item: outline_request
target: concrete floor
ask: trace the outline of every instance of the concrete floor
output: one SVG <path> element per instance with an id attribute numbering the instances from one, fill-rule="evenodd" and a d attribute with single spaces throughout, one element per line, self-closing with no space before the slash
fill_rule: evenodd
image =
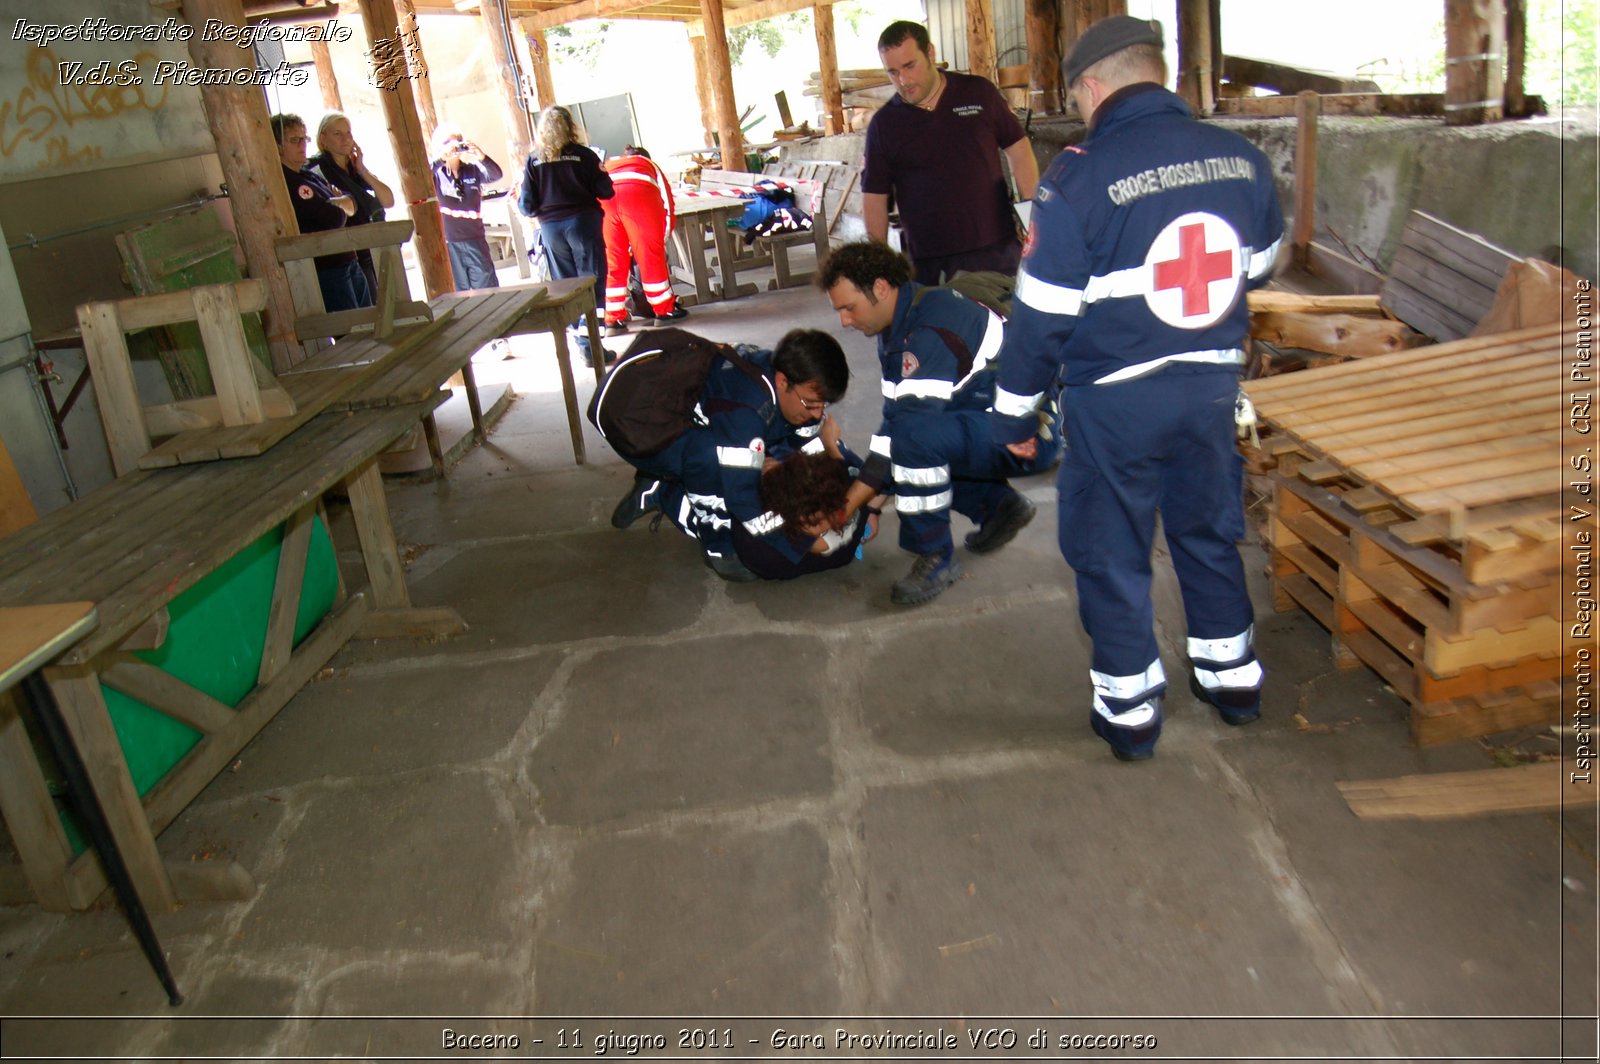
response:
<path id="1" fill-rule="evenodd" d="M 117 910 L 60 916 L 31 907 L 0 909 L 0 1005 L 5 1059 L 380 1059 L 622 1055 L 629 1036 L 640 1057 L 680 1054 L 680 1029 L 711 1030 L 712 1056 L 772 1054 L 774 1041 L 819 1059 L 1039 1056 L 1595 1059 L 1596 886 L 1593 814 L 1534 814 L 1427 823 L 1358 821 L 1334 781 L 1489 766 L 1476 743 L 1411 747 L 1402 703 L 1369 671 L 1333 669 L 1327 633 L 1305 615 L 1272 613 L 1259 546 L 1247 548 L 1268 682 L 1265 720 L 1230 730 L 1175 683 L 1158 758 L 1138 766 L 1116 763 L 1087 727 L 1087 646 L 1056 540 L 1051 479 L 1020 482 L 1042 515 L 1004 552 L 966 562 L 964 580 L 926 608 L 892 608 L 887 588 L 910 564 L 888 533 L 862 564 L 787 585 L 726 586 L 671 527 L 615 532 L 606 520 L 630 473 L 589 430 L 590 465 L 574 466 L 547 343 L 521 339 L 510 361 L 479 359 L 479 379 L 513 378 L 520 397 L 491 436 L 438 483 L 390 482 L 390 502 L 417 604 L 456 606 L 472 627 L 455 641 L 350 644 L 160 838 L 173 859 L 237 858 L 258 886 L 247 903 L 192 904 L 154 919 L 188 1002 L 170 1010 Z M 696 309 L 686 324 L 716 339 L 772 343 L 794 324 L 838 329 L 819 293 L 797 289 Z M 854 332 L 843 336 L 857 378 L 837 415 L 864 442 L 879 405 L 872 345 Z M 1170 570 L 1162 565 L 1157 598 L 1168 672 L 1181 678 L 1182 619 Z M 1143 1051 L 1079 1048 L 1061 1039 L 1094 1034 L 1155 1036 Z M 840 1040 L 835 1032 L 907 1037 L 891 1055 Z M 516 1037 L 518 1048 L 463 1049 L 466 1034 Z"/>

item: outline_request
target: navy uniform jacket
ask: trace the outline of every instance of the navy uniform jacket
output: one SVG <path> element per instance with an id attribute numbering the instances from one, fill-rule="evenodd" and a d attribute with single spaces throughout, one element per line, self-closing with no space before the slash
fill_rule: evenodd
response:
<path id="1" fill-rule="evenodd" d="M 815 450 L 819 445 L 820 420 L 796 427 L 785 419 L 779 407 L 772 377 L 771 352 L 740 346 L 739 353 L 763 371 L 759 383 L 727 360 L 718 360 L 709 375 L 695 411 L 696 422 L 713 436 L 723 498 L 730 518 L 752 536 L 769 538 L 775 546 L 791 537 L 777 535 L 783 524 L 778 514 L 767 512 L 761 502 L 760 481 L 764 460 L 771 453 L 775 458 L 796 450 Z M 810 543 L 783 550 L 786 555 L 801 557 Z"/>
<path id="2" fill-rule="evenodd" d="M 996 435 L 1003 443 L 1024 440 L 1037 424 L 1029 415 L 1059 374 L 1068 387 L 1133 379 L 1174 360 L 1237 369 L 1249 320 L 1243 292 L 1269 280 L 1283 233 L 1283 221 L 1269 162 L 1263 153 L 1235 133 L 1193 120 L 1182 99 L 1152 82 L 1123 87 L 1102 103 L 1088 139 L 1056 156 L 1039 185 L 999 373 Z"/>
<path id="3" fill-rule="evenodd" d="M 611 175 L 602 169 L 598 155 L 588 147 L 571 143 L 563 147 L 561 156 L 549 162 L 542 162 L 535 154 L 528 157 L 517 204 L 524 215 L 546 221 L 562 220 L 587 211 L 601 212 L 599 200 L 613 198 L 614 187 Z"/>
<path id="4" fill-rule="evenodd" d="M 996 313 L 950 289 L 929 287 L 911 281 L 899 288 L 895 316 L 889 328 L 877 337 L 882 377 L 883 409 L 881 426 L 873 437 L 860 480 L 877 490 L 888 484 L 893 458 L 893 441 L 898 423 L 911 414 L 935 413 L 946 410 L 987 409 L 993 401 L 996 378 L 991 363 L 1000 350 L 1004 326 Z"/>
<path id="5" fill-rule="evenodd" d="M 446 242 L 472 242 L 485 238 L 485 232 L 481 211 L 483 186 L 497 181 L 503 176 L 501 167 L 485 154 L 480 161 L 460 163 L 456 174 L 452 175 L 446 160 L 437 158 L 430 163 Z"/>
<path id="6" fill-rule="evenodd" d="M 310 169 L 296 172 L 283 165 L 284 175 L 300 232 L 306 234 L 343 228 L 348 220 L 344 211 L 330 201 L 340 194 L 316 172 Z M 313 262 L 317 269 L 331 268 L 355 261 L 357 257 L 354 250 L 316 257 Z"/>

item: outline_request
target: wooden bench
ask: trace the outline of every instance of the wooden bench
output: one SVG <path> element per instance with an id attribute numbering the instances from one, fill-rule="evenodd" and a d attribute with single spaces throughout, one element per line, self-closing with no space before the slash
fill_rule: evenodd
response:
<path id="1" fill-rule="evenodd" d="M 0 604 L 11 608 L 72 599 L 93 604 L 100 623 L 43 672 L 80 749 L 140 898 L 151 911 L 168 910 L 185 898 L 237 898 L 251 890 L 248 875 L 229 861 L 163 864 L 154 838 L 353 635 L 449 635 L 465 627 L 453 609 L 412 609 L 375 458 L 442 396 L 425 403 L 320 415 L 261 457 L 136 471 L 0 540 Z M 232 707 L 127 652 L 163 645 L 168 604 L 272 530 L 284 528 L 256 687 Z M 0 803 L 33 897 L 48 910 L 90 907 L 107 884 L 91 853 L 75 853 L 55 808 L 46 777 L 15 709 L 0 706 Z M 346 593 L 342 577 L 333 608 L 296 644 L 293 639 L 313 525 L 323 494 L 337 487 L 348 496 L 368 586 Z M 102 682 L 201 733 L 199 744 L 140 797 L 109 715 Z"/>
<path id="2" fill-rule="evenodd" d="M 415 231 L 411 221 L 393 221 L 280 238 L 276 242 L 277 257 L 284 266 L 296 312 L 295 332 L 312 355 L 324 345 L 324 337 L 342 337 L 352 333 L 368 331 L 380 339 L 398 326 L 429 320 L 428 304 L 412 299 L 400 249 Z M 378 288 L 372 306 L 333 313 L 326 312 L 314 262 L 315 257 L 361 250 L 372 251 Z"/>
<path id="3" fill-rule="evenodd" d="M 420 324 L 395 330 L 392 322 L 376 322 L 373 338 L 347 342 L 335 348 L 347 364 L 340 372 L 278 379 L 251 353 L 241 325 L 241 315 L 261 310 L 265 301 L 263 282 L 252 280 L 234 284 L 208 285 L 178 292 L 80 305 L 78 314 L 81 337 L 97 387 L 101 418 L 115 471 L 120 477 L 136 469 L 259 455 L 299 428 L 386 360 L 419 343 L 445 322 L 432 320 L 432 311 L 423 303 Z M 162 404 L 146 405 L 137 392 L 125 335 L 133 331 L 180 321 L 197 321 L 217 395 Z M 170 437 L 158 445 L 151 441 L 158 436 Z"/>
<path id="4" fill-rule="evenodd" d="M 1370 357 L 1421 346 L 1430 341 L 1447 342 L 1467 337 L 1494 304 L 1497 291 L 1508 270 L 1521 259 L 1468 232 L 1452 227 L 1421 211 L 1412 211 L 1390 268 L 1375 294 L 1313 295 L 1270 290 L 1249 292 L 1251 337 L 1276 347 L 1341 359 Z M 1272 357 L 1264 357 L 1261 375 L 1271 375 Z"/>
<path id="5" fill-rule="evenodd" d="M 753 193 L 758 182 L 772 181 L 789 188 L 796 193 L 796 204 L 812 216 L 812 230 L 758 237 L 754 244 L 754 253 L 747 256 L 740 268 L 771 265 L 775 275 L 769 289 L 788 288 L 809 283 L 812 273 L 796 273 L 790 265 L 788 254 L 791 248 L 809 246 L 814 248 L 816 262 L 820 264 L 826 257 L 829 249 L 827 205 L 819 187 L 809 180 L 797 180 L 781 176 L 707 169 L 701 171 L 699 190 L 705 192 Z M 806 203 L 802 184 L 812 186 L 817 193 Z"/>
<path id="6" fill-rule="evenodd" d="M 1449 225 L 1422 211 L 1412 210 L 1380 294 L 1380 305 L 1391 314 L 1441 343 L 1466 337 L 1493 305 L 1497 289 L 1511 265 L 1522 259 L 1473 234 Z"/>

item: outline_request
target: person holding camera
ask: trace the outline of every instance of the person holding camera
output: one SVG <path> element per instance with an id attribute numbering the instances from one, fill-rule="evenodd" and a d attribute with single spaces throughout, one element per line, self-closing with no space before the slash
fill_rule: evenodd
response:
<path id="1" fill-rule="evenodd" d="M 482 218 L 483 187 L 501 179 L 503 173 L 499 165 L 455 126 L 441 125 L 434 133 L 435 157 L 431 166 L 452 273 L 457 290 L 497 288 L 498 281 Z"/>

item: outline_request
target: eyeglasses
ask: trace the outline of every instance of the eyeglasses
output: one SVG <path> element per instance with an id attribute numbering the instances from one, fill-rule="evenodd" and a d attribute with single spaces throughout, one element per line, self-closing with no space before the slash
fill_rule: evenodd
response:
<path id="1" fill-rule="evenodd" d="M 828 402 L 821 400 L 811 400 L 799 395 L 796 389 L 790 388 L 792 392 L 805 410 L 810 413 L 821 413 L 827 408 Z"/>

